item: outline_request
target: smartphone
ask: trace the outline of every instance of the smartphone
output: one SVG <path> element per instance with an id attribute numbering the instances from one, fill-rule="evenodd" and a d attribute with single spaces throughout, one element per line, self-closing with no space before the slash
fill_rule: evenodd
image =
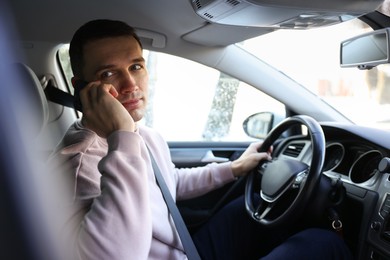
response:
<path id="1" fill-rule="evenodd" d="M 89 83 L 83 80 L 76 80 L 74 83 L 74 108 L 79 111 L 82 112 L 82 107 L 79 92 Z"/>

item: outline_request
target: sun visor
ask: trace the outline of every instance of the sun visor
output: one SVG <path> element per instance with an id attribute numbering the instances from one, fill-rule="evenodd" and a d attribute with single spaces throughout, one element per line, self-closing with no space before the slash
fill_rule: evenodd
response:
<path id="1" fill-rule="evenodd" d="M 305 29 L 339 23 L 362 15 L 377 9 L 383 1 L 375 0 L 330 0 L 326 1 L 322 0 L 300 0 L 296 1 L 286 0 L 191 0 L 193 8 L 198 15 L 209 22 L 228 25 L 256 27 L 289 28 Z"/>

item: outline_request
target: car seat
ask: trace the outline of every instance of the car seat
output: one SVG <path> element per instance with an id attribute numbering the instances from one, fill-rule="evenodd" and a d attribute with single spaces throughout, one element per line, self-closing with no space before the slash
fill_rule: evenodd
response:
<path id="1" fill-rule="evenodd" d="M 27 96 L 31 97 L 31 105 L 33 106 L 29 112 L 30 113 L 34 113 L 34 115 L 26 115 L 26 118 L 30 116 L 34 118 L 34 121 L 30 127 L 30 132 L 32 136 L 39 137 L 43 130 L 47 124 L 49 119 L 49 112 L 48 103 L 41 84 L 38 78 L 32 69 L 26 65 L 22 63 L 15 63 L 16 68 L 21 78 L 22 83 L 26 86 L 30 86 L 25 90 L 28 91 Z"/>

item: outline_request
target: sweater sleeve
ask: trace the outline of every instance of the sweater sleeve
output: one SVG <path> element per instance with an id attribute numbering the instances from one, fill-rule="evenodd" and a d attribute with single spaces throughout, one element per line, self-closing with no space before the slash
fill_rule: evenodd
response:
<path id="1" fill-rule="evenodd" d="M 167 144 L 160 134 L 152 129 L 143 127 L 140 132 L 150 148 L 151 148 L 158 163 L 162 174 L 165 175 L 165 180 L 170 188 L 173 195 L 177 200 L 190 199 L 204 194 L 235 180 L 231 167 L 231 162 L 221 163 L 212 163 L 206 166 L 191 168 L 176 168 L 172 161 L 169 148 Z"/>
<path id="2" fill-rule="evenodd" d="M 224 163 L 212 163 L 203 167 L 191 168 L 175 169 L 175 173 L 177 185 L 177 200 L 181 200 L 193 198 L 204 194 L 210 191 L 220 187 L 236 179 L 235 178 L 232 172 L 231 167 L 231 162 Z"/>
<path id="3" fill-rule="evenodd" d="M 73 208 L 74 212 L 69 222 L 73 223 L 73 231 L 74 243 L 77 249 L 78 257 L 82 259 L 147 259 L 150 250 L 152 238 L 152 225 L 149 194 L 147 182 L 147 167 L 144 159 L 145 155 L 141 146 L 143 141 L 138 134 L 127 132 L 115 132 L 107 138 L 108 148 L 107 154 L 99 161 L 95 158 L 91 147 L 87 148 L 88 152 L 79 153 L 71 157 L 71 166 L 76 178 L 76 194 Z M 100 192 L 98 186 L 100 174 Z"/>

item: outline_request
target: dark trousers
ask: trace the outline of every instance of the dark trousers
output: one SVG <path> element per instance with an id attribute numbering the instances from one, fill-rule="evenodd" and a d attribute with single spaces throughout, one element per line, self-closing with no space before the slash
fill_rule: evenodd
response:
<path id="1" fill-rule="evenodd" d="M 240 260 L 261 259 L 265 260 L 286 259 L 297 259 L 301 260 L 310 259 L 352 259 L 351 254 L 341 238 L 335 232 L 326 230 L 310 228 L 296 233 L 286 230 L 274 230 L 262 228 L 249 217 L 245 210 L 244 197 L 240 197 L 223 208 L 193 235 L 194 242 L 203 260 Z"/>

